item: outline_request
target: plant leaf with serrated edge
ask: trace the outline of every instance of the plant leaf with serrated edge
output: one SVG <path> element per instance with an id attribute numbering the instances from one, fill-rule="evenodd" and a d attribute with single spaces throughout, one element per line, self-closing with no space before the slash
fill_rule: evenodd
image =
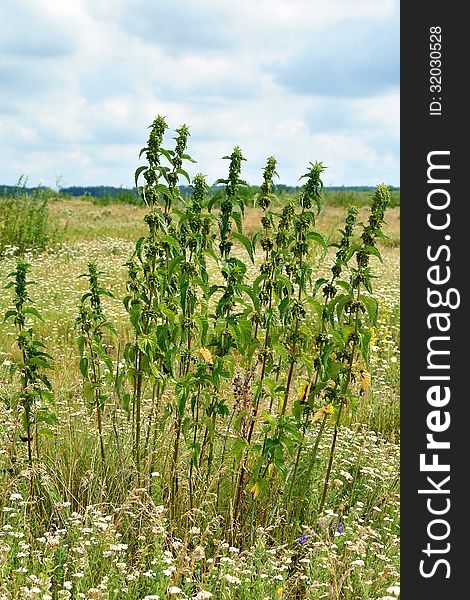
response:
<path id="1" fill-rule="evenodd" d="M 351 284 L 343 280 L 336 279 L 336 284 L 340 286 L 344 289 L 350 294 L 352 293 L 352 288 Z"/>
<path id="2" fill-rule="evenodd" d="M 3 320 L 3 322 L 6 322 L 10 317 L 15 316 L 16 318 L 17 314 L 18 314 L 16 310 L 8 310 L 5 314 Z"/>
<path id="3" fill-rule="evenodd" d="M 382 257 L 379 250 L 376 247 L 367 245 L 364 248 L 368 254 L 375 256 L 382 262 L 383 262 Z"/>
<path id="4" fill-rule="evenodd" d="M 88 361 L 87 357 L 82 357 L 79 364 L 79 367 L 83 377 L 86 379 L 88 378 Z"/>
<path id="5" fill-rule="evenodd" d="M 259 310 L 260 305 L 259 298 L 259 297 L 250 286 L 244 285 L 240 285 L 240 289 L 247 294 L 250 298 L 252 302 L 255 309 L 255 310 Z"/>
<path id="6" fill-rule="evenodd" d="M 290 280 L 284 275 L 280 274 L 276 274 L 276 281 L 279 282 L 283 283 L 284 285 L 287 289 L 289 294 L 293 293 L 292 292 L 292 284 Z"/>
<path id="7" fill-rule="evenodd" d="M 362 356 L 366 364 L 367 368 L 369 368 L 369 349 L 370 345 L 371 333 L 366 330 L 362 330 L 360 334 L 360 347 Z"/>
<path id="8" fill-rule="evenodd" d="M 326 242 L 320 233 L 316 232 L 309 232 L 307 235 L 307 239 L 308 239 L 315 242 L 319 244 L 323 247 L 324 250 L 327 250 L 327 246 L 328 247 Z"/>
<path id="9" fill-rule="evenodd" d="M 233 232 L 232 235 L 234 239 L 236 239 L 241 242 L 247 251 L 252 263 L 254 264 L 254 257 L 253 248 L 251 242 L 247 237 L 242 234 L 237 232 Z"/>
<path id="10" fill-rule="evenodd" d="M 232 211 L 231 215 L 237 227 L 237 229 L 239 233 L 243 233 L 242 214 L 236 211 Z"/>
<path id="11" fill-rule="evenodd" d="M 92 404 L 94 400 L 94 386 L 90 381 L 89 383 L 88 381 L 84 383 L 83 388 L 83 395 L 85 400 L 90 404 Z"/>
<path id="12" fill-rule="evenodd" d="M 180 168 L 179 167 L 176 171 L 176 172 L 184 177 L 188 182 L 188 184 L 191 184 L 191 180 L 189 174 L 184 169 Z"/>
<path id="13" fill-rule="evenodd" d="M 135 172 L 135 186 L 138 187 L 138 179 L 142 172 L 147 170 L 148 168 L 148 167 L 144 165 L 137 168 Z"/>
<path id="14" fill-rule="evenodd" d="M 361 293 L 359 300 L 363 302 L 366 308 L 368 314 L 370 325 L 375 325 L 377 320 L 378 312 L 378 303 L 376 299 L 370 296 L 365 295 Z"/>
<path id="15" fill-rule="evenodd" d="M 40 320 L 40 321 L 44 322 L 44 320 L 39 313 L 34 307 L 27 307 L 23 309 L 23 314 L 30 314 L 34 316 Z"/>

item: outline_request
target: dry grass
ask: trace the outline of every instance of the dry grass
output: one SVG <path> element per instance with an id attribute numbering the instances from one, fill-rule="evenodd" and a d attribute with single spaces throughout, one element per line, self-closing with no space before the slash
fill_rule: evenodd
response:
<path id="1" fill-rule="evenodd" d="M 132 241 L 146 234 L 146 227 L 142 220 L 148 208 L 125 204 L 111 204 L 107 206 L 97 206 L 88 200 L 71 198 L 52 202 L 50 206 L 51 213 L 57 218 L 61 229 L 65 231 L 65 238 L 70 242 L 108 237 L 118 238 Z M 343 225 L 346 208 L 325 206 L 319 216 L 317 224 L 319 230 L 329 242 L 336 237 L 338 228 Z M 383 246 L 398 246 L 400 237 L 400 207 L 387 209 L 386 222 L 383 231 L 389 238 L 382 243 Z M 245 234 L 251 235 L 260 229 L 260 221 L 263 211 L 259 208 L 247 208 L 245 212 L 244 225 Z M 368 216 L 368 210 L 366 206 L 359 209 L 359 220 L 367 221 Z"/>

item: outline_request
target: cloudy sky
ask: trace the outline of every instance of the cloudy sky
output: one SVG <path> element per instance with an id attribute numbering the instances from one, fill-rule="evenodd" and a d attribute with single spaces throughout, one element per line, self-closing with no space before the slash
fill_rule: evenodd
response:
<path id="1" fill-rule="evenodd" d="M 189 172 L 204 172 L 210 183 L 226 174 L 227 162 L 219 159 L 239 144 L 247 160 L 242 175 L 252 183 L 259 183 L 266 157 L 275 155 L 281 182 L 295 185 L 310 161 L 320 160 L 328 167 L 324 179 L 325 185 L 399 185 L 399 0 L 98 0 L 2 0 L 0 4 L 0 184 L 14 184 L 23 173 L 31 185 L 43 184 L 55 187 L 58 176 L 63 185 L 99 185 L 132 186 L 140 148 L 146 144 L 147 128 L 157 114 L 165 115 L 171 130 L 186 122 L 191 132 L 189 152 L 198 162 Z"/>

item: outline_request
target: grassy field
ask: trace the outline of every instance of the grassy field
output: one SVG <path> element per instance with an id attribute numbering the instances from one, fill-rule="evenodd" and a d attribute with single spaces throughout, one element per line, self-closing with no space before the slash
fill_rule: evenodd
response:
<path id="1" fill-rule="evenodd" d="M 80 300 L 88 285 L 84 275 L 91 260 L 98 264 L 101 285 L 113 294 L 102 299 L 105 313 L 117 333 L 107 341 L 114 368 L 120 368 L 119 356 L 133 332 L 123 301 L 128 275 L 126 264 L 134 250 L 135 240 L 146 235 L 145 209 L 120 203 L 102 207 L 82 198 L 51 201 L 49 208 L 59 228 L 59 242 L 36 256 L 26 256 L 34 283 L 28 291 L 44 321 L 34 323 L 36 335 L 45 343 L 55 365 L 49 376 L 54 392 L 54 408 L 58 420 L 51 427 L 52 434 L 35 440 L 39 459 L 31 466 L 27 464 L 25 443 L 18 440 L 20 420 L 17 383 L 10 378 L 11 365 L 19 359 L 14 324 L 6 323 L 0 326 L 1 473 L 0 598 L 55 600 L 61 598 L 144 599 L 185 598 L 256 599 L 301 598 L 390 599 L 399 596 L 399 270 L 400 208 L 388 208 L 384 230 L 387 237 L 378 243 L 383 260 L 371 259 L 374 293 L 379 305 L 377 321 L 370 333 L 370 385 L 360 389 L 355 380 L 355 408 L 346 407 L 342 418 L 327 501 L 320 514 L 318 509 L 334 428 L 326 416 L 323 436 L 315 449 L 320 419 L 313 423 L 302 439 L 305 457 L 298 468 L 307 470 L 309 453 L 315 452 L 312 478 L 305 492 L 288 486 L 293 466 L 288 466 L 285 482 L 274 474 L 270 492 L 247 487 L 243 493 L 247 534 L 241 539 L 233 538 L 229 506 L 218 507 L 234 463 L 224 449 L 236 436 L 226 416 L 221 418 L 221 436 L 214 441 L 214 470 L 205 488 L 196 490 L 189 506 L 190 443 L 180 450 L 181 478 L 177 500 L 170 506 L 167 492 L 172 476 L 169 455 L 174 423 L 165 407 L 155 409 L 150 388 L 145 390 L 142 410 L 148 421 L 141 434 L 148 450 L 146 478 L 137 487 L 127 467 L 132 458 L 132 420 L 111 392 L 103 408 L 103 427 L 107 456 L 105 468 L 101 465 L 95 415 L 84 402 L 76 322 Z M 328 242 L 339 240 L 345 209 L 325 206 L 316 226 Z M 241 244 L 234 246 L 235 255 L 247 265 L 248 277 L 255 278 L 263 256 L 259 250 L 253 265 Z M 318 277 L 328 272 L 336 249 L 324 256 L 317 252 L 309 256 Z M 247 209 L 243 231 L 249 236 L 259 230 L 262 209 Z M 0 262 L 0 281 L 4 287 L 17 259 L 7 253 Z M 11 306 L 13 294 L 11 287 L 0 295 L 1 313 Z M 300 493 L 307 496 L 295 523 L 290 520 Z M 234 370 L 239 379 L 248 375 L 238 361 Z M 367 207 L 360 208 L 358 220 L 367 220 Z M 232 398 L 233 391 L 227 388 L 220 393 Z"/>

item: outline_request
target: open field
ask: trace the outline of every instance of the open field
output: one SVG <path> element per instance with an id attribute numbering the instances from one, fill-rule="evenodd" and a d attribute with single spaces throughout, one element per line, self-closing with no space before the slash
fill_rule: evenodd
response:
<path id="1" fill-rule="evenodd" d="M 359 363 L 350 383 L 354 398 L 344 408 L 337 441 L 333 418 L 322 407 L 301 437 L 285 438 L 286 466 L 267 463 L 262 484 L 253 479 L 256 468 L 236 440 L 246 440 L 248 407 L 236 414 L 237 385 L 250 397 L 249 363 L 233 351 L 233 375 L 225 378 L 217 393 L 227 401 L 228 412 L 210 418 L 219 425 L 210 444 L 211 420 L 200 422 L 200 439 L 189 419 L 182 421 L 178 487 L 175 495 L 171 455 L 178 412 L 169 388 L 161 393 L 159 406 L 154 405 L 158 378 L 146 382 L 142 397 L 142 478 L 133 471 L 135 415 L 125 411 L 120 395 L 112 393 L 116 374 L 127 366 L 121 355 L 126 343 L 132 343 L 134 332 L 124 303 L 129 262 L 137 238 L 147 235 L 144 208 L 117 204 L 101 207 L 79 198 L 51 201 L 50 210 L 59 226 L 61 242 L 36 256 L 25 256 L 31 266 L 28 276 L 36 283 L 27 290 L 43 320 L 33 319 L 35 335 L 44 342 L 55 366 L 48 375 L 54 391 L 54 422 L 47 428 L 51 433 L 35 440 L 37 459 L 28 466 L 25 443 L 18 440 L 21 406 L 18 401 L 18 381 L 10 379 L 11 365 L 20 359 L 15 325 L 11 321 L 0 326 L 1 474 L 0 597 L 26 599 L 92 598 L 115 599 L 197 598 L 245 599 L 306 598 L 384 599 L 397 597 L 399 589 L 399 208 L 387 209 L 383 231 L 389 238 L 377 242 L 384 262 L 371 256 L 373 292 L 379 307 L 376 323 L 370 327 L 369 386 L 360 382 Z M 101 461 L 95 411 L 86 402 L 77 341 L 80 298 L 88 290 L 85 274 L 91 261 L 96 261 L 102 286 L 113 294 L 102 298 L 102 308 L 116 333 L 105 335 L 105 349 L 112 361 L 102 420 L 106 459 Z M 318 218 L 317 229 L 328 242 L 339 240 L 345 209 L 325 207 Z M 253 426 L 261 441 L 270 434 L 269 413 L 278 418 L 283 409 L 278 397 L 274 403 L 264 396 Z M 330 248 L 326 255 L 315 249 L 308 255 L 317 279 L 328 275 L 337 248 Z M 231 519 L 235 510 L 231 490 L 244 468 L 252 474 L 244 479 L 238 516 L 242 521 L 242 535 L 237 537 Z M 264 255 L 259 247 L 253 265 L 244 247 L 237 242 L 232 253 L 247 266 L 246 280 L 255 281 Z M 244 234 L 250 236 L 260 229 L 262 209 L 246 209 Z M 300 397 L 309 366 L 295 365 L 291 397 Z M 325 505 L 320 501 L 333 437 L 337 446 Z M 15 268 L 16 257 L 7 254 L 0 262 L 2 288 Z M 194 462 L 193 434 L 211 454 L 208 464 Z M 4 313 L 12 303 L 12 287 L 0 297 L 0 310 Z M 217 283 L 224 284 L 214 260 L 206 267 Z M 305 488 L 289 482 L 309 472 Z M 367 221 L 368 210 L 361 207 L 357 221 Z M 306 327 L 314 328 L 314 314 L 307 313 Z M 212 367 L 210 361 L 200 361 L 199 369 Z M 290 404 L 285 415 L 294 422 Z"/>
<path id="2" fill-rule="evenodd" d="M 128 204 L 113 204 L 109 206 L 98 206 L 88 199 L 68 198 L 51 202 L 50 207 L 51 213 L 57 217 L 60 227 L 65 229 L 64 236 L 67 242 L 99 239 L 105 237 L 116 238 L 133 241 L 146 233 L 146 229 L 143 218 L 148 209 Z M 318 216 L 318 226 L 327 239 L 331 239 L 337 235 L 337 229 L 342 225 L 346 209 L 339 207 L 326 207 Z M 383 246 L 398 246 L 400 234 L 400 211 L 399 207 L 387 209 L 386 223 L 384 230 L 389 239 L 384 241 Z M 247 234 L 251 235 L 260 228 L 260 220 L 263 212 L 261 208 L 247 208 L 244 223 L 244 229 Z M 360 211 L 360 218 L 366 219 L 367 215 L 367 207 L 362 207 Z"/>

